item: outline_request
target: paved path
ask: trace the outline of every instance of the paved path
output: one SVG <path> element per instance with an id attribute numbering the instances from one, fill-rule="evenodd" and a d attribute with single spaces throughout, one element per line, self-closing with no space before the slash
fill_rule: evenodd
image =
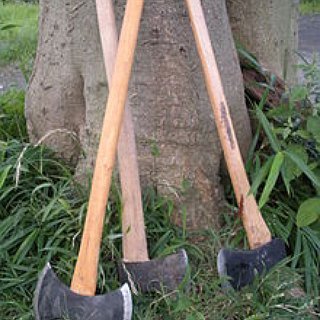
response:
<path id="1" fill-rule="evenodd" d="M 9 66 L 0 67 L 0 94 L 11 88 L 19 88 L 23 89 L 26 87 L 26 83 L 24 77 L 22 73 L 18 67 L 14 65 L 7 65 Z"/>
<path id="2" fill-rule="evenodd" d="M 315 15 L 308 15 L 300 17 L 299 22 L 299 50 L 311 54 L 314 52 L 318 52 L 320 56 L 320 14 Z"/>

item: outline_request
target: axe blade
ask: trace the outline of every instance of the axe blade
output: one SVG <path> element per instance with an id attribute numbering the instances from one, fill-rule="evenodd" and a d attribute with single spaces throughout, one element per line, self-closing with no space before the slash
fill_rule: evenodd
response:
<path id="1" fill-rule="evenodd" d="M 103 295 L 91 296 L 84 296 L 74 293 L 64 284 L 60 281 L 48 263 L 40 275 L 37 285 L 33 301 L 35 317 L 36 320 L 54 320 L 58 319 L 79 320 L 130 320 L 132 315 L 132 306 L 131 293 L 127 284 L 123 285 L 120 289 Z"/>
<path id="2" fill-rule="evenodd" d="M 283 240 L 275 238 L 268 243 L 258 248 L 251 250 L 239 250 L 221 249 L 219 252 L 217 262 L 218 272 L 221 277 L 227 276 L 231 279 L 222 285 L 228 287 L 232 286 L 234 289 L 238 290 L 247 285 L 252 283 L 256 274 L 261 274 L 271 269 L 275 265 L 286 257 L 286 253 L 285 244 Z"/>
<path id="3" fill-rule="evenodd" d="M 128 262 L 122 261 L 119 265 L 119 278 L 122 283 L 127 282 L 136 287 L 141 292 L 158 292 L 163 290 L 166 292 L 171 292 L 177 289 L 182 282 L 187 272 L 188 262 L 188 258 L 185 250 L 181 249 L 176 253 L 165 257 L 143 262 Z"/>

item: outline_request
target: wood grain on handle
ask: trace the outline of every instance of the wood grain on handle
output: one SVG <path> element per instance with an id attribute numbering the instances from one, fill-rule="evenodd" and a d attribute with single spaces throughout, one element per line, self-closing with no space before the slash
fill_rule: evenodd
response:
<path id="1" fill-rule="evenodd" d="M 127 3 L 120 36 L 117 56 L 115 62 L 113 75 L 108 98 L 102 130 L 94 172 L 86 219 L 78 258 L 71 285 L 71 289 L 79 294 L 91 296 L 95 295 L 97 278 L 98 261 L 105 215 L 106 206 L 108 198 L 115 158 L 128 89 L 129 80 L 131 72 L 141 16 L 143 7 L 143 0 L 128 0 Z"/>
<path id="2" fill-rule="evenodd" d="M 251 249 L 255 248 L 267 243 L 271 240 L 271 234 L 264 220 L 263 219 L 253 195 L 249 195 L 250 185 L 245 170 L 230 115 L 221 80 L 211 42 L 208 30 L 200 0 L 185 0 L 186 2 L 197 47 L 202 65 L 207 88 L 212 107 L 217 128 L 228 169 L 239 207 L 241 205 L 243 209 L 242 215 L 242 219 L 249 243 Z"/>
<path id="3" fill-rule="evenodd" d="M 122 226 L 123 238 L 122 242 L 123 250 L 123 257 L 125 261 L 136 262 L 149 260 L 147 247 L 143 211 L 140 182 L 137 157 L 134 129 L 129 99 L 127 99 L 118 147 L 118 158 L 120 173 L 123 209 L 122 214 Z M 107 78 L 109 84 L 111 83 L 113 70 L 117 53 L 118 41 L 118 36 L 112 0 L 96 0 L 96 6 L 102 47 Z"/>

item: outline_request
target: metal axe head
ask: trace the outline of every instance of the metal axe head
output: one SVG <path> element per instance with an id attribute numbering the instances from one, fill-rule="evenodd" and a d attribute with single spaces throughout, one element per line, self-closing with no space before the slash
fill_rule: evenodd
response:
<path id="1" fill-rule="evenodd" d="M 122 261 L 119 265 L 119 275 L 121 283 L 127 282 L 134 285 L 136 288 L 142 292 L 148 292 L 163 291 L 170 292 L 176 290 L 183 280 L 187 272 L 188 260 L 186 252 L 182 248 L 178 253 L 144 262 L 128 262 Z"/>
<path id="2" fill-rule="evenodd" d="M 38 280 L 34 298 L 34 310 L 36 320 L 57 320 L 55 319 L 71 320 L 130 320 L 132 313 L 132 306 L 131 293 L 127 284 L 123 285 L 120 289 L 104 295 L 92 296 L 84 296 L 74 293 L 65 285 L 60 281 L 51 268 L 50 264 L 47 264 Z"/>
<path id="3" fill-rule="evenodd" d="M 231 286 L 237 290 L 253 282 L 255 275 L 260 274 L 267 271 L 279 262 L 286 257 L 285 243 L 280 239 L 273 239 L 272 241 L 258 248 L 251 250 L 239 250 L 221 249 L 219 252 L 217 262 L 219 276 L 226 276 L 230 278 L 228 282 L 224 283 L 225 287 Z"/>

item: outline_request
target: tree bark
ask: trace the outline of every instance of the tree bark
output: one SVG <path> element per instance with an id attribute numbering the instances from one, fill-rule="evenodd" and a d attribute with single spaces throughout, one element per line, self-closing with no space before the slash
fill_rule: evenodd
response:
<path id="1" fill-rule="evenodd" d="M 135 59 L 135 63 L 129 92 L 135 123 L 141 179 L 144 186 L 154 185 L 160 193 L 171 196 L 175 203 L 175 221 L 180 222 L 181 214 L 185 209 L 188 227 L 193 228 L 213 227 L 218 225 L 219 215 L 224 206 L 223 194 L 219 176 L 222 154 L 191 29 L 189 20 L 183 0 L 156 0 L 146 1 Z M 107 87 L 98 31 L 94 1 L 64 0 L 41 0 L 40 31 L 36 62 L 30 83 L 26 101 L 26 113 L 30 136 L 33 141 L 38 139 L 50 130 L 58 128 L 66 128 L 77 133 L 84 151 L 85 157 L 80 154 L 77 147 L 69 136 L 55 135 L 47 142 L 65 157 L 77 163 L 77 172 L 82 174 L 93 166 L 99 137 L 107 93 Z M 224 0 L 204 0 L 203 4 L 209 29 L 240 146 L 245 154 L 251 139 L 250 124 L 244 100 L 242 78 L 230 28 Z M 125 0 L 116 0 L 115 6 L 119 27 L 124 9 Z"/>
<path id="2" fill-rule="evenodd" d="M 260 1 L 254 0 L 227 0 L 227 6 L 230 19 L 231 25 L 235 38 L 251 52 L 255 54 L 259 61 L 271 71 L 283 79 L 289 84 L 294 84 L 296 81 L 296 70 L 294 66 L 297 62 L 298 30 L 299 0 L 283 0 L 279 1 L 269 0 Z"/>

